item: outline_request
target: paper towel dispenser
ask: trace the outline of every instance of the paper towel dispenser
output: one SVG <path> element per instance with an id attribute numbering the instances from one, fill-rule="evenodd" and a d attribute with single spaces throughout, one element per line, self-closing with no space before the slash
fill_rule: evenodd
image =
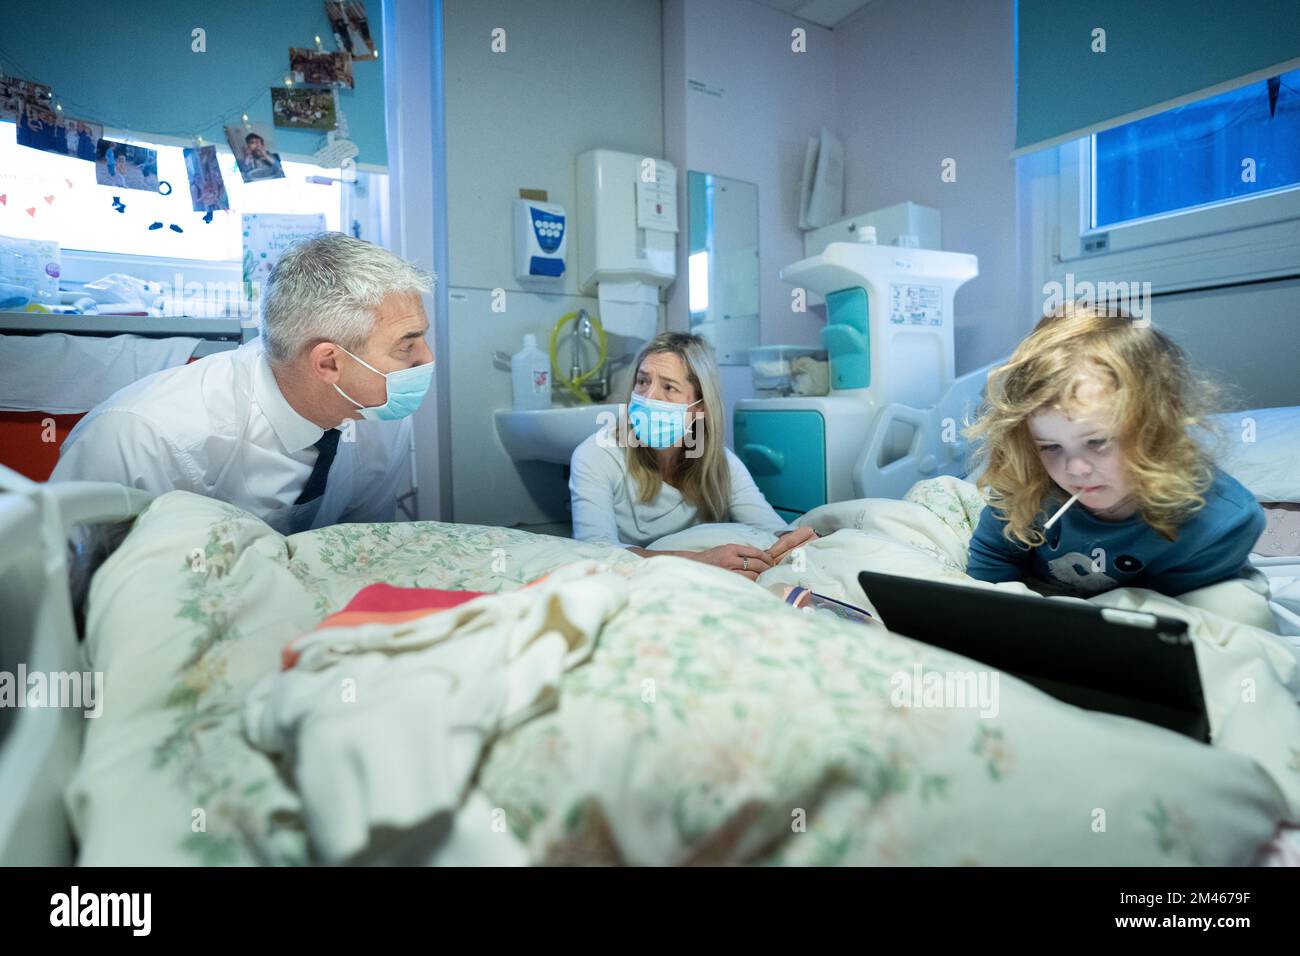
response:
<path id="1" fill-rule="evenodd" d="M 664 159 L 597 148 L 580 154 L 577 159 L 576 208 L 577 277 L 581 294 L 598 296 L 602 321 L 609 332 L 649 339 L 654 333 L 660 291 L 676 279 L 676 241 L 678 229 L 677 171 L 674 165 Z"/>

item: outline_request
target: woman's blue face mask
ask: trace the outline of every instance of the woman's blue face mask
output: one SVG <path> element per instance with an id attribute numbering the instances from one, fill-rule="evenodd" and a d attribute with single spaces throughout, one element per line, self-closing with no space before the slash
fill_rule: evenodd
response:
<path id="1" fill-rule="evenodd" d="M 383 405 L 371 407 L 364 406 L 354 400 L 335 384 L 335 389 L 358 409 L 364 420 L 397 420 L 408 416 L 420 407 L 430 387 L 434 365 L 432 361 L 424 364 L 386 373 L 381 372 L 341 346 L 343 351 L 360 364 L 385 378 L 387 400 Z"/>
<path id="2" fill-rule="evenodd" d="M 671 447 L 681 442 L 685 435 L 687 410 L 702 399 L 688 404 L 654 400 L 633 392 L 628 403 L 629 420 L 637 437 L 644 445 L 658 449 Z"/>

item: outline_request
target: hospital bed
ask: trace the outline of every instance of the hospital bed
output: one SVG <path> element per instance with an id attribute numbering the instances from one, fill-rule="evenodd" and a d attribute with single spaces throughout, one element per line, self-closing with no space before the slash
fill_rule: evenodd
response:
<path id="1" fill-rule="evenodd" d="M 858 497 L 901 497 L 918 481 L 946 474 L 966 478 L 969 464 L 969 445 L 961 432 L 976 419 L 989 373 L 1006 360 L 1000 360 L 955 378 L 935 404 L 919 408 L 902 402 L 889 402 L 876 414 L 853 473 L 854 489 Z"/>
<path id="2" fill-rule="evenodd" d="M 71 315 L 0 312 L 0 463 L 38 481 L 47 478 L 56 464 L 60 445 L 83 415 L 115 392 L 152 373 L 228 349 L 237 348 L 246 332 L 237 319 Z M 50 441 L 51 424 L 57 440 Z"/>
<path id="3" fill-rule="evenodd" d="M 105 687 L 102 715 L 88 719 L 76 708 L 0 707 L 0 862 L 106 865 L 316 863 L 315 838 L 289 774 L 249 742 L 241 717 L 251 689 L 280 666 L 282 649 L 369 584 L 517 593 L 525 583 L 583 561 L 614 569 L 628 580 L 626 600 L 603 622 L 592 658 L 563 677 L 554 706 L 485 746 L 472 788 L 500 817 L 530 863 L 621 863 L 1211 865 L 1259 863 L 1285 847 L 1285 825 L 1300 822 L 1300 710 L 1294 657 L 1282 638 L 1136 589 L 1119 589 L 1093 600 L 1184 615 L 1196 640 L 1216 744 L 1206 747 L 1156 727 L 1069 707 L 1003 674 L 993 707 L 900 705 L 894 694 L 913 675 L 960 679 L 979 665 L 887 632 L 788 608 L 770 589 L 800 582 L 865 605 L 852 582 L 863 568 L 963 582 L 965 542 L 983 504 L 973 486 L 949 476 L 920 483 L 903 499 L 833 503 L 801 519 L 824 534 L 801 559 L 771 570 L 758 588 L 735 575 L 672 557 L 645 562 L 620 550 L 506 529 L 432 523 L 338 526 L 285 538 L 236 508 L 185 493 L 149 497 L 114 485 L 39 485 L 7 471 L 0 474 L 0 618 L 0 673 L 100 671 Z M 67 540 L 80 527 L 118 527 L 134 518 L 134 527 L 91 580 L 80 641 Z M 660 546 L 699 547 L 748 532 L 704 525 Z M 1283 590 L 1300 580 L 1299 558 L 1270 565 Z M 1239 703 L 1246 678 L 1256 687 L 1253 704 Z"/>
<path id="4" fill-rule="evenodd" d="M 29 673 L 77 673 L 83 670 L 82 652 L 77 640 L 75 598 L 85 596 L 77 580 L 89 570 L 78 566 L 67 543 L 81 527 L 118 527 L 134 518 L 152 498 L 139 490 L 101 483 L 73 482 L 42 486 L 0 466 L 0 542 L 0 615 L 5 639 L 0 644 L 0 672 L 14 678 L 21 666 Z M 71 864 L 74 848 L 62 804 L 62 791 L 80 755 L 84 722 L 74 708 L 18 707 L 15 699 L 0 707 L 0 777 L 6 794 L 0 805 L 0 860 L 7 864 Z M 86 542 L 87 560 L 95 546 Z"/>

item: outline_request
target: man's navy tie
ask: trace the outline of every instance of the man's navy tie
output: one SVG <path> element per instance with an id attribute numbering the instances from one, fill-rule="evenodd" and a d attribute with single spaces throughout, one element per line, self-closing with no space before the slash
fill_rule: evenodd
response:
<path id="1" fill-rule="evenodd" d="M 325 490 L 328 472 L 335 456 L 340 435 L 339 429 L 327 429 L 315 444 L 318 451 L 318 456 L 306 484 L 295 505 L 300 505 L 311 502 L 322 495 Z"/>

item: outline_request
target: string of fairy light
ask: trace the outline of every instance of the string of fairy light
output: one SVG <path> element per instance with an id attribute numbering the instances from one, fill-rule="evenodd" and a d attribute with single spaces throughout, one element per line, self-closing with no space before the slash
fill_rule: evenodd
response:
<path id="1" fill-rule="evenodd" d="M 250 128 L 249 112 L 265 95 L 268 88 L 278 85 L 292 89 L 296 83 L 293 70 L 282 70 L 269 82 L 259 85 L 256 92 L 238 107 L 224 112 L 205 123 L 181 129 L 149 129 L 150 135 L 187 139 L 199 146 L 212 145 L 203 138 L 203 132 L 217 126 L 226 127 L 237 117 L 245 128 Z M 133 125 L 111 121 L 117 117 L 104 118 L 74 99 L 62 96 L 50 86 L 52 97 L 52 109 L 58 115 L 127 133 L 130 138 L 148 138 L 135 136 Z M 21 61 L 0 45 L 0 63 L 6 65 L 0 71 L 0 78 L 11 77 L 33 84 L 50 87 L 24 68 Z M 345 115 L 336 98 L 337 133 L 347 136 L 347 125 Z M 314 38 L 316 52 L 325 52 L 320 35 Z M 336 94 L 338 87 L 332 87 Z"/>

